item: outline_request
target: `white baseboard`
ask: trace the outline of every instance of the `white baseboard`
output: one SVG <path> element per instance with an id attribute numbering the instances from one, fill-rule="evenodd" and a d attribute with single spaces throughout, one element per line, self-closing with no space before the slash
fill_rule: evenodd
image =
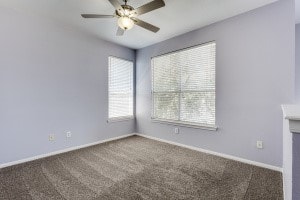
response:
<path id="1" fill-rule="evenodd" d="M 82 145 L 68 148 L 66 149 L 56 151 L 48 153 L 35 156 L 19 160 L 6 163 L 2 164 L 0 164 L 0 169 L 3 168 L 15 165 L 24 163 L 35 160 L 52 156 L 68 152 L 84 148 L 96 145 L 103 143 L 120 139 L 125 138 L 136 135 L 135 133 L 131 133 L 133 134 L 129 134 L 111 138 L 95 142 Z"/>
<path id="2" fill-rule="evenodd" d="M 73 147 L 48 153 L 35 156 L 28 158 L 23 159 L 2 164 L 0 164 L 0 169 L 3 168 L 15 165 L 24 163 L 35 160 L 52 156 L 72 151 L 92 146 L 103 143 L 120 139 L 136 135 L 147 138 L 174 145 L 186 148 L 204 153 L 205 153 L 221 157 L 228 159 L 233 160 L 252 165 L 277 171 L 282 172 L 282 168 L 262 163 L 245 159 L 225 154 L 212 151 L 203 149 L 200 148 L 187 145 L 158 138 L 138 133 L 131 133 L 133 134 L 129 134 L 116 137 L 103 140 L 91 143 Z"/>
<path id="3" fill-rule="evenodd" d="M 166 143 L 182 147 L 193 150 L 221 157 L 232 160 L 248 164 L 264 168 L 272 170 L 281 172 L 282 174 L 282 168 L 275 166 L 262 163 L 246 159 L 230 155 L 212 151 L 192 146 L 186 145 L 179 143 L 166 140 L 155 137 L 137 133 L 135 135 L 155 140 Z"/>

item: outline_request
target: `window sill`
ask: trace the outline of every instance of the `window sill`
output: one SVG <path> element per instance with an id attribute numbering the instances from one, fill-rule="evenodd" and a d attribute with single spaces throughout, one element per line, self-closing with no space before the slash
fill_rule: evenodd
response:
<path id="1" fill-rule="evenodd" d="M 217 131 L 218 127 L 216 126 L 210 126 L 198 124 L 195 123 L 181 122 L 169 120 L 153 119 L 152 117 L 151 121 L 154 123 L 158 123 L 174 125 L 179 126 L 190 128 L 199 129 L 207 130 L 212 131 Z"/>
<path id="2" fill-rule="evenodd" d="M 106 121 L 109 123 L 112 123 L 126 121 L 133 120 L 134 118 L 134 116 L 128 116 L 124 117 L 120 117 L 110 118 Z"/>

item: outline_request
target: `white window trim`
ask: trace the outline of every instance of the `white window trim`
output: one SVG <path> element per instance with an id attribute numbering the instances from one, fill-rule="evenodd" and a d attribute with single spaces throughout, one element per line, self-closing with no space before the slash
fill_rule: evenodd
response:
<path id="1" fill-rule="evenodd" d="M 154 104 L 153 91 L 153 87 L 151 86 L 151 110 L 151 122 L 154 123 L 168 124 L 169 125 L 185 127 L 190 128 L 206 130 L 211 131 L 217 131 L 218 129 L 218 125 L 217 127 L 216 122 L 215 125 L 202 124 L 189 122 L 186 122 L 178 120 L 170 120 L 155 118 L 153 117 L 153 113 L 154 109 L 153 108 Z M 208 42 L 192 46 L 185 48 L 180 49 L 163 54 L 156 56 L 151 57 L 151 84 L 153 84 L 153 70 L 152 59 L 155 58 L 168 55 L 173 53 L 182 51 L 195 48 L 199 46 L 206 45 L 212 43 L 216 43 L 216 41 L 212 41 Z M 216 87 L 215 90 L 215 97 L 217 96 L 216 91 Z M 215 119 L 216 121 L 216 116 L 217 110 L 215 112 Z M 217 79 L 216 81 L 215 79 L 215 85 L 216 83 Z"/>
<path id="2" fill-rule="evenodd" d="M 168 120 L 153 118 L 151 118 L 151 122 L 156 123 L 166 124 L 179 126 L 184 127 L 198 129 L 200 129 L 212 131 L 217 131 L 218 129 L 218 127 L 216 126 L 209 126 L 205 124 L 201 124 L 188 122 L 172 120 Z"/>
<path id="3" fill-rule="evenodd" d="M 106 121 L 109 123 L 120 122 L 125 121 L 129 121 L 135 119 L 135 117 L 133 116 L 125 116 L 123 117 L 118 117 L 110 118 Z"/>
<path id="4" fill-rule="evenodd" d="M 109 117 L 109 69 L 107 73 L 108 81 L 108 91 L 107 89 L 108 104 L 107 123 L 113 123 L 125 121 L 129 121 L 135 119 L 135 92 L 134 90 L 135 86 L 134 75 L 135 77 L 134 69 L 135 63 L 131 60 L 124 59 L 119 57 L 110 55 L 109 57 L 108 55 L 108 61 L 110 57 L 126 61 L 132 62 L 133 64 L 133 96 L 133 115 L 124 116 L 118 117 Z M 108 65 L 109 67 L 109 62 Z"/>

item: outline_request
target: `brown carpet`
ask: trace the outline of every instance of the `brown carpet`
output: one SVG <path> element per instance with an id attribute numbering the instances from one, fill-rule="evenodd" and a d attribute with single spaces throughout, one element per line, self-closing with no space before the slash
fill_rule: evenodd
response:
<path id="1" fill-rule="evenodd" d="M 106 143 L 83 149 L 23 164 L 6 168 L 0 170 L 0 199 L 66 200 L 101 200 L 114 199 L 118 200 L 145 199 L 194 199 L 213 200 L 222 199 L 226 200 L 237 199 L 266 199 L 271 200 L 282 199 L 282 178 L 281 173 L 241 163 L 210 155 L 136 136 Z"/>

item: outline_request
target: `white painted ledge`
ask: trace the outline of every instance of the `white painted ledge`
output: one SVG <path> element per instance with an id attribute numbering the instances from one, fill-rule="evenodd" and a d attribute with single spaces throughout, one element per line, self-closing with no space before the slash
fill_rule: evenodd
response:
<path id="1" fill-rule="evenodd" d="M 300 120 L 289 120 L 289 126 L 290 132 L 295 133 L 300 133 Z"/>
<path id="2" fill-rule="evenodd" d="M 290 132 L 295 133 L 300 133 L 300 105 L 282 105 L 282 107 L 284 118 L 285 119 L 289 120 L 289 128 Z"/>

